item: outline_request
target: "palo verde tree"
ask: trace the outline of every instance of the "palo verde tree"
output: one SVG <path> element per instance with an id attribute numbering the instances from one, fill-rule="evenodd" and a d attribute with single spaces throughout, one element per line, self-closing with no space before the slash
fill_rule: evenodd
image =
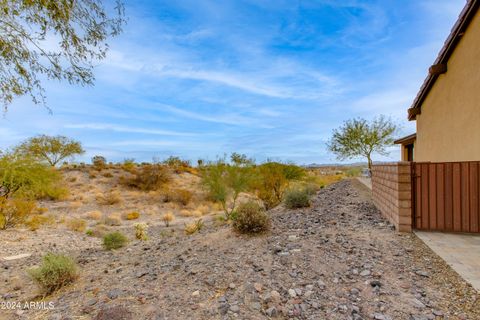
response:
<path id="1" fill-rule="evenodd" d="M 35 159 L 46 162 L 52 166 L 56 166 L 61 161 L 67 158 L 70 158 L 76 155 L 83 154 L 84 151 L 80 142 L 74 140 L 64 136 L 55 136 L 39 135 L 29 139 L 21 144 L 16 148 L 16 152 L 33 157 Z"/>
<path id="2" fill-rule="evenodd" d="M 13 152 L 8 152 L 0 155 L 0 229 L 6 229 L 24 221 L 24 219 L 32 212 L 34 205 L 33 200 L 37 198 L 42 197 L 56 186 L 60 182 L 61 178 L 60 174 L 53 168 L 30 157 Z"/>
<path id="3" fill-rule="evenodd" d="M 331 140 L 327 144 L 328 149 L 335 154 L 340 160 L 349 159 L 361 156 L 367 158 L 369 170 L 371 169 L 372 161 L 372 154 L 377 153 L 383 155 L 388 155 L 387 148 L 393 144 L 393 136 L 397 129 L 397 125 L 391 120 L 382 115 L 369 122 L 364 119 L 360 118 L 348 120 L 339 128 L 334 130 Z"/>
<path id="4" fill-rule="evenodd" d="M 125 21 L 123 3 L 119 0 L 115 2 L 114 10 L 106 9 L 102 0 L 33 0 L 29 1 L 11 0 L 1 0 L 0 5 L 0 98 L 5 112 L 14 98 L 26 95 L 30 96 L 33 102 L 45 105 L 45 92 L 42 82 L 44 78 L 55 80 L 66 81 L 71 84 L 86 85 L 92 85 L 94 80 L 93 70 L 94 64 L 105 58 L 108 47 L 107 39 L 119 34 Z"/>
<path id="5" fill-rule="evenodd" d="M 227 219 L 230 219 L 236 208 L 237 201 L 240 193 L 248 191 L 251 185 L 254 173 L 252 169 L 254 163 L 246 160 L 246 156 L 233 153 L 231 156 L 231 163 L 227 163 L 225 159 L 219 159 L 218 161 L 202 165 L 201 170 L 202 183 L 213 201 L 220 203 Z"/>

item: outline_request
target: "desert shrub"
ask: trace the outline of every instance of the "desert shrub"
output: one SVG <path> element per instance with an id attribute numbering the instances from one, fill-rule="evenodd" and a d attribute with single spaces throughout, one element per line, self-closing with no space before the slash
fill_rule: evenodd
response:
<path id="1" fill-rule="evenodd" d="M 136 164 L 134 160 L 135 159 L 125 159 L 122 164 L 121 166 L 122 170 L 132 173 L 134 172 L 136 168 Z"/>
<path id="2" fill-rule="evenodd" d="M 128 213 L 124 215 L 126 216 L 124 216 L 126 220 L 135 220 L 139 218 L 140 217 L 140 213 L 135 211 L 131 212 Z"/>
<path id="3" fill-rule="evenodd" d="M 85 234 L 91 237 L 94 236 L 95 232 L 94 234 L 94 230 L 90 229 L 87 229 L 85 232 Z"/>
<path id="4" fill-rule="evenodd" d="M 105 168 L 106 168 L 107 164 L 106 158 L 102 156 L 97 155 L 93 157 L 92 156 L 91 162 L 92 160 L 92 164 L 96 170 L 100 171 Z"/>
<path id="5" fill-rule="evenodd" d="M 134 225 L 135 231 L 135 235 L 136 239 L 145 241 L 148 240 L 147 229 L 148 231 L 148 225 L 145 223 L 137 223 L 135 224 Z"/>
<path id="6" fill-rule="evenodd" d="M 73 231 L 80 232 L 84 232 L 86 228 L 87 224 L 85 220 L 78 218 L 70 218 L 66 223 L 67 228 Z"/>
<path id="7" fill-rule="evenodd" d="M 346 176 L 349 177 L 355 177 L 360 176 L 362 172 L 362 168 L 358 167 L 350 167 L 345 173 Z"/>
<path id="8" fill-rule="evenodd" d="M 169 227 L 170 223 L 175 219 L 175 217 L 172 212 L 168 212 L 164 214 L 163 214 L 161 218 L 164 223 L 166 227 Z"/>
<path id="9" fill-rule="evenodd" d="M 120 218 L 119 215 L 115 214 L 109 214 L 104 220 L 105 225 L 112 226 L 120 226 L 122 223 Z"/>
<path id="10" fill-rule="evenodd" d="M 169 182 L 171 178 L 168 169 L 160 164 L 155 163 L 153 164 L 149 164 L 143 165 L 135 171 L 133 177 L 124 177 L 121 182 L 124 185 L 146 191 L 158 190 L 159 189 Z"/>
<path id="11" fill-rule="evenodd" d="M 257 233 L 262 232 L 268 230 L 270 223 L 270 218 L 266 213 L 263 207 L 258 204 L 259 203 L 252 201 L 248 201 L 250 202 L 243 203 L 239 205 L 235 212 L 233 222 L 233 228 L 237 231 L 241 233 Z"/>
<path id="12" fill-rule="evenodd" d="M 19 198 L 7 199 L 0 197 L 0 229 L 5 229 L 13 227 L 19 224 L 25 223 L 30 215 L 35 211 L 36 205 L 34 201 Z"/>
<path id="13" fill-rule="evenodd" d="M 181 158 L 173 156 L 170 156 L 170 157 L 163 161 L 163 163 L 172 169 L 174 173 L 179 174 L 183 172 L 190 172 L 191 166 L 190 161 L 181 159 Z"/>
<path id="14" fill-rule="evenodd" d="M 254 173 L 252 168 L 250 165 L 228 164 L 223 160 L 217 160 L 219 161 L 202 166 L 201 173 L 202 183 L 207 191 L 210 199 L 221 204 L 223 210 L 227 219 L 228 219 L 235 208 L 237 199 L 241 192 L 244 192 L 248 190 L 252 182 Z"/>
<path id="15" fill-rule="evenodd" d="M 98 176 L 94 173 L 93 172 L 89 173 L 89 179 L 94 179 Z"/>
<path id="16" fill-rule="evenodd" d="M 31 214 L 34 207 L 33 199 L 42 198 L 53 193 L 59 185 L 62 179 L 60 172 L 50 166 L 39 162 L 29 157 L 15 153 L 6 153 L 0 156 L 0 229 L 4 229 L 12 227 L 19 223 L 23 223 L 29 214 Z"/>
<path id="17" fill-rule="evenodd" d="M 38 230 L 42 225 L 51 225 L 55 224 L 55 219 L 53 215 L 47 215 L 49 216 L 39 214 L 35 214 L 26 220 L 25 225 L 32 231 Z"/>
<path id="18" fill-rule="evenodd" d="M 320 185 L 313 183 L 308 183 L 306 184 L 305 184 L 304 188 L 307 194 L 311 196 L 315 195 L 318 191 L 322 188 L 321 185 Z"/>
<path id="19" fill-rule="evenodd" d="M 310 200 L 310 196 L 308 192 L 305 188 L 296 188 L 289 190 L 286 192 L 284 201 L 287 208 L 292 209 L 307 207 L 309 207 L 311 203 Z"/>
<path id="20" fill-rule="evenodd" d="M 190 235 L 194 234 L 194 233 L 198 232 L 203 228 L 204 224 L 202 220 L 200 219 L 192 223 L 186 224 L 184 230 L 185 234 Z"/>
<path id="21" fill-rule="evenodd" d="M 96 194 L 96 201 L 101 205 L 112 205 L 120 203 L 122 200 L 121 196 L 119 191 L 113 190 L 112 191 L 104 193 L 100 193 Z"/>
<path id="22" fill-rule="evenodd" d="M 97 220 L 95 221 L 101 220 L 102 216 L 103 216 L 102 212 L 96 210 L 94 211 L 90 211 L 86 213 L 85 212 L 84 218 L 91 220 Z"/>
<path id="23" fill-rule="evenodd" d="M 39 267 L 27 270 L 30 276 L 39 286 L 43 290 L 45 294 L 49 294 L 57 290 L 66 285 L 74 282 L 78 276 L 77 267 L 73 259 L 67 256 L 59 254 L 48 253 L 43 258 L 42 263 Z"/>
<path id="24" fill-rule="evenodd" d="M 103 238 L 103 245 L 106 250 L 118 249 L 123 247 L 127 244 L 128 240 L 126 236 L 121 233 L 117 231 L 118 232 L 113 232 L 105 235 Z"/>
<path id="25" fill-rule="evenodd" d="M 114 175 L 110 172 L 106 172 L 102 174 L 103 177 L 108 178 L 112 178 L 113 176 Z"/>
<path id="26" fill-rule="evenodd" d="M 166 189 L 163 195 L 163 202 L 176 202 L 185 206 L 189 204 L 193 196 L 192 192 L 188 190 L 184 189 Z"/>
<path id="27" fill-rule="evenodd" d="M 267 210 L 272 208 L 281 203 L 285 192 L 291 181 L 301 179 L 305 174 L 305 170 L 302 168 L 292 164 L 285 164 L 277 162 L 266 162 L 256 168 L 256 178 L 252 185 L 252 189 L 256 190 L 257 197 L 262 200 Z"/>

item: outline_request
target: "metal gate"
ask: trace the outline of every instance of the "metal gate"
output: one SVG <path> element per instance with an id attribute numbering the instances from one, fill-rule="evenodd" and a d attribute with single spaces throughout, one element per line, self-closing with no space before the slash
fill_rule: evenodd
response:
<path id="1" fill-rule="evenodd" d="M 426 163 L 412 163 L 412 196 L 413 224 L 414 228 L 422 230 L 453 232 L 480 233 L 480 161 L 470 162 Z"/>

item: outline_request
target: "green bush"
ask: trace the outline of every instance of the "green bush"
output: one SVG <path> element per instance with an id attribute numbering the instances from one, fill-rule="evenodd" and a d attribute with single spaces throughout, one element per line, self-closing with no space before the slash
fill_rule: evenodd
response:
<path id="1" fill-rule="evenodd" d="M 128 239 L 122 233 L 118 232 L 113 232 L 108 234 L 103 237 L 103 245 L 106 250 L 118 249 L 125 246 L 128 241 Z"/>
<path id="2" fill-rule="evenodd" d="M 251 201 L 247 202 L 239 205 L 235 212 L 233 222 L 233 228 L 237 231 L 241 233 L 246 233 L 251 234 L 256 233 L 263 232 L 269 229 L 270 223 L 270 219 L 265 211 L 258 203 Z"/>
<path id="3" fill-rule="evenodd" d="M 308 190 L 304 188 L 298 188 L 294 189 L 291 189 L 286 192 L 284 202 L 286 207 L 290 209 L 309 207 L 311 203 L 310 200 L 310 196 Z"/>
<path id="4" fill-rule="evenodd" d="M 6 229 L 24 221 L 31 212 L 31 210 L 25 210 L 32 207 L 33 199 L 43 198 L 50 194 L 50 197 L 58 189 L 62 179 L 61 174 L 54 168 L 38 161 L 33 158 L 17 153 L 5 153 L 0 158 L 0 229 Z"/>
<path id="5" fill-rule="evenodd" d="M 283 198 L 285 191 L 288 187 L 291 181 L 301 179 L 305 174 L 305 170 L 298 166 L 291 164 L 287 164 L 276 162 L 266 162 L 256 168 L 256 179 L 253 187 L 256 191 L 258 198 L 262 200 L 267 210 L 272 208 L 280 204 Z"/>
<path id="6" fill-rule="evenodd" d="M 45 294 L 49 294 L 70 283 L 74 282 L 77 277 L 77 267 L 73 259 L 67 256 L 59 254 L 49 253 L 43 257 L 42 263 L 39 267 L 28 270 L 28 273 L 33 280 L 41 287 Z"/>
<path id="7" fill-rule="evenodd" d="M 249 164 L 241 164 L 235 163 L 231 165 L 226 163 L 224 159 L 219 161 L 202 166 L 201 173 L 202 183 L 208 193 L 210 199 L 221 204 L 223 210 L 227 219 L 229 219 L 231 214 L 235 210 L 236 202 L 240 193 L 248 191 L 252 183 L 254 174 L 253 167 Z"/>

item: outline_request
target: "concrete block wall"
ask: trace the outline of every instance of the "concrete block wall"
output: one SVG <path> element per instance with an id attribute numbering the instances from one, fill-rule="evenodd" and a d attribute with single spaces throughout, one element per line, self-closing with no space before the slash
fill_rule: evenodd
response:
<path id="1" fill-rule="evenodd" d="M 372 197 L 375 205 L 381 212 L 395 227 L 397 231 L 404 232 L 411 232 L 412 228 L 412 201 L 411 196 L 412 192 L 411 179 L 411 162 L 397 162 L 395 163 L 381 163 L 372 165 Z"/>

